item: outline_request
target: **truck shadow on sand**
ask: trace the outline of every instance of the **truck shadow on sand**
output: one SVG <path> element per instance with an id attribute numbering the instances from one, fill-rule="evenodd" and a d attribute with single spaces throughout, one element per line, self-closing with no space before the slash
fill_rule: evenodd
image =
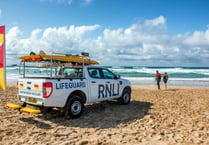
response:
<path id="1" fill-rule="evenodd" d="M 135 101 L 131 101 L 131 103 L 127 105 L 120 105 L 119 106 L 117 102 L 110 101 L 106 101 L 108 102 L 102 102 L 95 104 L 90 105 L 86 105 L 83 113 L 81 117 L 76 119 L 68 119 L 61 115 L 58 111 L 54 111 L 54 110 L 49 113 L 48 113 L 41 114 L 35 117 L 38 117 L 40 121 L 33 121 L 34 117 L 26 118 L 22 118 L 21 120 L 29 123 L 33 122 L 37 127 L 47 129 L 51 129 L 50 124 L 42 123 L 42 119 L 44 122 L 49 121 L 53 123 L 68 127 L 92 128 L 111 128 L 116 127 L 120 124 L 121 124 L 133 121 L 137 119 L 140 119 L 149 114 L 149 110 L 151 109 L 152 103 L 147 102 Z"/>

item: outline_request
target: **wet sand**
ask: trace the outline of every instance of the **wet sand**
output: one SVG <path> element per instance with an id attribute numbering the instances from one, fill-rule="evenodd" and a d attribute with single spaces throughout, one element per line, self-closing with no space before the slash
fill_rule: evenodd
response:
<path id="1" fill-rule="evenodd" d="M 33 145 L 38 144 L 49 145 L 70 145 L 74 144 L 79 145 L 120 145 L 124 144 L 131 145 L 151 145 L 155 144 L 164 145 L 209 145 L 209 88 L 181 87 L 170 87 L 166 90 L 157 90 L 155 86 L 132 86 L 132 99 L 130 105 L 120 105 L 115 102 L 105 102 L 86 106 L 83 114 L 80 119 L 69 120 L 62 116 L 55 110 L 47 114 L 29 115 L 3 107 L 7 102 L 21 104 L 16 97 L 16 89 L 13 85 L 9 85 L 7 92 L 7 97 L 4 96 L 4 92 L 0 91 L 1 100 L 0 103 L 0 145 L 18 145 L 22 144 Z"/>

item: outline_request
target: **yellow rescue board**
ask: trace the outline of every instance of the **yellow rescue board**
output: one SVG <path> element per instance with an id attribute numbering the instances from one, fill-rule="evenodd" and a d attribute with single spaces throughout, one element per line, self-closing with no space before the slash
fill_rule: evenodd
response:
<path id="1" fill-rule="evenodd" d="M 17 58 L 22 59 L 23 62 L 27 62 L 40 61 L 46 61 L 55 60 L 59 61 L 72 62 L 80 63 L 89 64 L 98 65 L 99 63 L 97 61 L 90 59 L 78 56 L 70 56 L 54 55 L 29 55 L 25 56 L 21 56 Z"/>
<path id="2" fill-rule="evenodd" d="M 5 105 L 8 109 L 9 108 L 16 110 L 16 109 L 20 109 L 21 107 L 21 106 L 16 104 L 10 103 L 9 103 Z"/>
<path id="3" fill-rule="evenodd" d="M 5 105 L 5 107 L 16 110 L 20 110 L 18 111 L 30 114 L 36 114 L 41 113 L 41 111 L 37 109 L 27 108 L 28 107 L 23 107 L 19 105 L 11 103 L 9 103 Z"/>
<path id="4" fill-rule="evenodd" d="M 41 111 L 36 109 L 28 108 L 24 108 L 20 109 L 20 112 L 22 112 L 30 114 L 36 114 L 41 113 Z"/>

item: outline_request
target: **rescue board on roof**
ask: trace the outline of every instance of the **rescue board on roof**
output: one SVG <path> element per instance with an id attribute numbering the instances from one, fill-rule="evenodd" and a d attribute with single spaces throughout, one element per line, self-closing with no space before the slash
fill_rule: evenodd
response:
<path id="1" fill-rule="evenodd" d="M 97 65 L 100 63 L 96 61 L 88 58 L 84 56 L 70 55 L 54 55 L 40 54 L 36 55 L 38 54 L 34 54 L 30 55 L 22 56 L 18 57 L 20 59 L 24 62 L 28 62 L 43 61 L 47 61 L 52 62 L 50 61 L 65 63 L 75 63 L 88 65 L 90 64 Z"/>

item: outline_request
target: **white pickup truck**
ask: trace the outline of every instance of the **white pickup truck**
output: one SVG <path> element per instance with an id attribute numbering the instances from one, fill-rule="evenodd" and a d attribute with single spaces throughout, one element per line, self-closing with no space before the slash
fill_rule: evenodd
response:
<path id="1" fill-rule="evenodd" d="M 103 101 L 108 100 L 118 100 L 119 103 L 124 104 L 129 104 L 131 97 L 131 86 L 130 81 L 120 78 L 120 76 L 115 74 L 111 71 L 106 68 L 92 65 L 82 65 L 78 66 L 68 65 L 41 65 L 34 67 L 33 66 L 25 67 L 25 61 L 20 70 L 22 77 L 18 79 L 17 85 L 18 87 L 18 96 L 19 100 L 23 102 L 24 107 L 28 104 L 33 105 L 42 109 L 50 108 L 58 108 L 67 116 L 71 118 L 77 118 L 81 116 L 83 112 L 84 108 L 84 104 Z M 46 74 L 48 75 L 43 75 L 43 73 Z M 43 70 L 46 68 L 48 70 Z M 27 77 L 27 72 L 29 74 Z"/>

